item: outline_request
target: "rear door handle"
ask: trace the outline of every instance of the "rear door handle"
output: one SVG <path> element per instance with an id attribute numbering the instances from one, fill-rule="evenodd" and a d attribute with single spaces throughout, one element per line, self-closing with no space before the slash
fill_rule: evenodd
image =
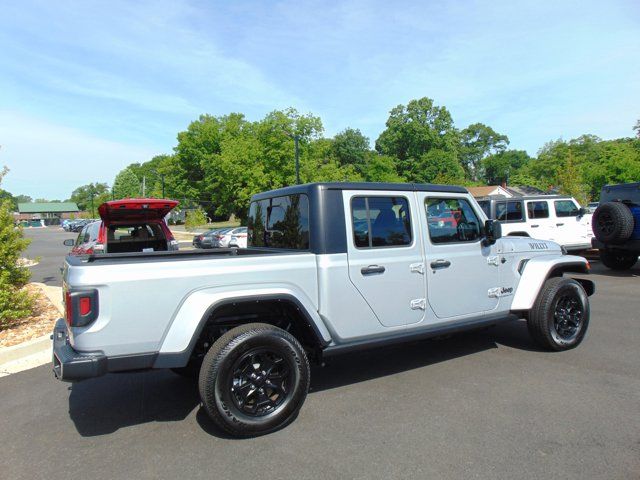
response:
<path id="1" fill-rule="evenodd" d="M 540 226 L 536 224 L 537 225 L 531 225 L 532 228 L 537 228 Z"/>
<path id="2" fill-rule="evenodd" d="M 365 275 L 381 274 L 385 272 L 385 268 L 384 266 L 374 265 L 369 265 L 369 266 L 361 268 L 361 274 L 367 276 Z"/>
<path id="3" fill-rule="evenodd" d="M 556 223 L 556 226 L 562 226 L 565 224 L 563 223 Z"/>
<path id="4" fill-rule="evenodd" d="M 447 260 L 440 259 L 430 263 L 431 268 L 434 269 L 439 269 L 448 268 L 451 264 L 451 262 Z"/>

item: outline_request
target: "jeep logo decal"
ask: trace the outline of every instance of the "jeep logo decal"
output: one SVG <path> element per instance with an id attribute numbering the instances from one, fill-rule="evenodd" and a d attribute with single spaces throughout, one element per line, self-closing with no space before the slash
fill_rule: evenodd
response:
<path id="1" fill-rule="evenodd" d="M 547 250 L 548 248 L 547 244 L 546 243 L 534 242 L 529 242 L 529 245 L 532 250 Z"/>

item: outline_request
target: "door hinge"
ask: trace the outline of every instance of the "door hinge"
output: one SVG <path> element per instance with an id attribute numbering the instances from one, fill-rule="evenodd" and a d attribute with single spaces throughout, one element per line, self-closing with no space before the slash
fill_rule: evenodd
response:
<path id="1" fill-rule="evenodd" d="M 414 263 L 410 265 L 410 272 L 415 273 L 424 274 L 424 263 Z"/>
<path id="2" fill-rule="evenodd" d="M 421 298 L 419 299 L 415 299 L 410 302 L 411 309 L 416 310 L 425 310 L 426 308 L 426 300 L 425 298 Z"/>
<path id="3" fill-rule="evenodd" d="M 499 256 L 490 256 L 488 257 L 487 258 L 487 263 L 488 265 L 499 266 L 500 262 Z"/>

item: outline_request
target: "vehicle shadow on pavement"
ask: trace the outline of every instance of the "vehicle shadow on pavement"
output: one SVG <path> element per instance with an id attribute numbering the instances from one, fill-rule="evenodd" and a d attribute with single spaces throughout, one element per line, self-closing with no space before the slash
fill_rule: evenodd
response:
<path id="1" fill-rule="evenodd" d="M 179 376 L 168 370 L 153 370 L 148 372 L 113 374 L 72 384 L 69 400 L 69 414 L 78 432 L 86 437 L 110 434 L 125 427 L 152 422 L 182 421 L 199 405 L 200 401 L 196 382 Z"/>
<path id="2" fill-rule="evenodd" d="M 497 344 L 494 340 L 494 327 L 482 330 L 472 331 L 442 338 L 417 341 L 396 346 L 382 348 L 339 356 L 330 359 L 325 367 L 312 369 L 312 375 L 310 393 L 331 389 L 424 367 L 438 363 L 496 348 Z"/>
<path id="3" fill-rule="evenodd" d="M 79 434 L 86 437 L 111 434 L 122 428 L 152 422 L 183 421 L 197 406 L 196 420 L 202 429 L 210 435 L 227 439 L 232 438 L 213 424 L 200 404 L 197 382 L 177 375 L 167 370 L 155 370 L 147 372 L 112 374 L 78 383 L 72 385 L 69 400 L 69 414 Z M 496 348 L 500 345 L 527 350 L 537 350 L 529 336 L 524 322 L 510 322 L 493 328 L 463 333 L 440 339 L 433 339 L 338 356 L 330 359 L 324 367 L 312 367 L 310 395 L 320 392 L 423 367 Z"/>

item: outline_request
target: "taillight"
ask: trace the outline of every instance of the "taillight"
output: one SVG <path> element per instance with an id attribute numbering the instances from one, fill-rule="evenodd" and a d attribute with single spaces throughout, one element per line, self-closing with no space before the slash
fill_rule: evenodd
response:
<path id="1" fill-rule="evenodd" d="M 71 299 L 71 295 L 69 291 L 65 291 L 65 315 L 66 323 L 70 326 L 71 326 L 73 315 L 73 305 Z"/>
<path id="2" fill-rule="evenodd" d="M 98 316 L 99 311 L 98 290 L 92 288 L 91 290 L 67 291 L 65 294 L 66 323 L 71 327 L 81 327 L 86 326 L 93 322 Z"/>

